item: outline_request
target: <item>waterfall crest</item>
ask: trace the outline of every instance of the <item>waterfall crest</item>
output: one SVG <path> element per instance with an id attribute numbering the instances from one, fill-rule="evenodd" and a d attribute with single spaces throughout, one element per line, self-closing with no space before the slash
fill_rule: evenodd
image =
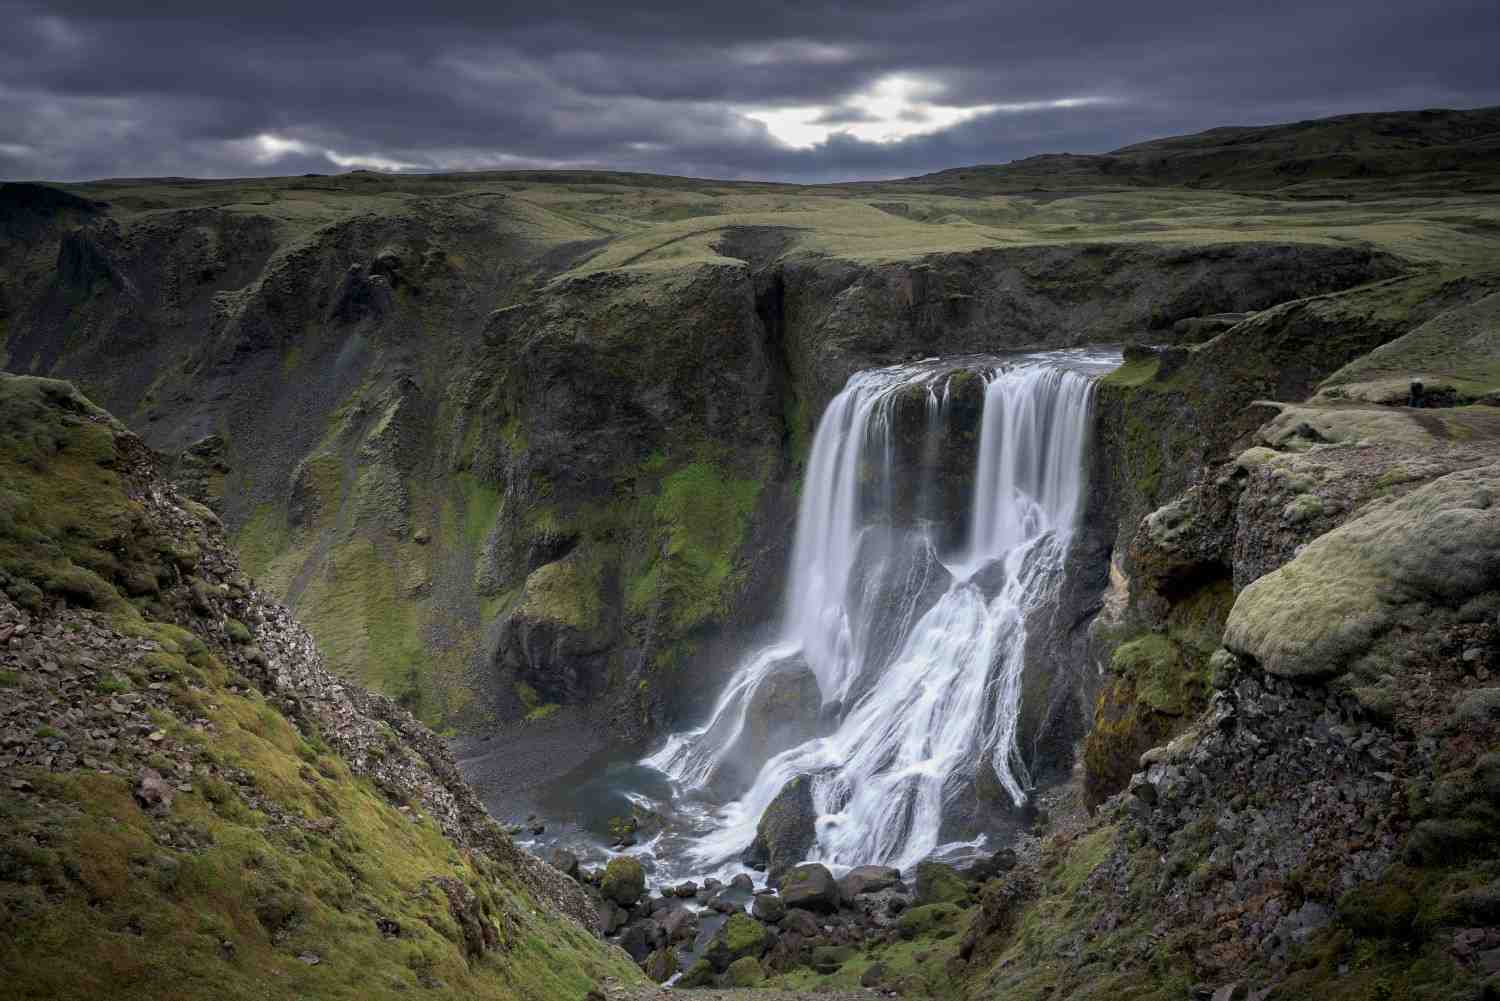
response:
<path id="1" fill-rule="evenodd" d="M 685 788 L 704 787 L 735 750 L 755 691 L 780 666 L 799 658 L 816 678 L 827 718 L 822 735 L 774 755 L 735 800 L 715 812 L 713 827 L 688 848 L 699 865 L 723 864 L 749 845 L 762 812 L 790 778 L 811 776 L 818 840 L 808 856 L 836 865 L 880 863 L 906 867 L 939 851 L 945 800 L 970 787 L 979 768 L 987 766 L 1016 806 L 1025 803 L 1029 778 L 1016 742 L 1028 617 L 1054 599 L 1084 493 L 1083 462 L 1094 375 L 1114 359 L 1087 353 L 1058 353 L 1012 359 L 903 365 L 857 373 L 829 406 L 816 431 L 801 499 L 780 638 L 744 658 L 702 728 L 676 734 L 645 762 Z M 965 512 L 943 527 L 944 478 L 938 453 L 947 443 L 954 385 L 977 372 L 983 380 L 978 447 L 962 457 L 972 478 Z M 913 418 L 913 397 L 923 395 L 924 416 Z"/>

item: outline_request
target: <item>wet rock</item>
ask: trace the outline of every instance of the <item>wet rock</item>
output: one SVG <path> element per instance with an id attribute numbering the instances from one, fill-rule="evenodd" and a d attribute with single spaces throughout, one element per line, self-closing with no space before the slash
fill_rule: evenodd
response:
<path id="1" fill-rule="evenodd" d="M 775 755 L 815 737 L 818 733 L 821 696 L 815 675 L 800 655 L 778 664 L 758 685 L 746 705 L 743 728 L 732 749 L 723 755 L 719 764 L 707 780 L 707 787 L 721 798 L 733 798 L 748 788 L 764 763 Z"/>
<path id="2" fill-rule="evenodd" d="M 818 918 L 807 910 L 797 908 L 786 910 L 783 918 L 779 925 L 780 931 L 784 934 L 795 934 L 804 938 L 812 938 L 822 933 Z"/>
<path id="3" fill-rule="evenodd" d="M 1013 870 L 1017 864 L 1018 858 L 1013 848 L 1002 848 L 987 858 L 982 858 L 965 867 L 960 873 L 964 878 L 977 882 L 983 882 Z"/>
<path id="4" fill-rule="evenodd" d="M 690 898 L 695 896 L 698 891 L 698 887 L 696 883 L 691 881 L 686 881 L 675 886 L 672 891 L 674 895 L 679 898 Z"/>
<path id="5" fill-rule="evenodd" d="M 786 873 L 781 883 L 781 897 L 787 908 L 830 913 L 837 909 L 839 898 L 839 889 L 828 869 L 819 863 L 809 863 L 796 866 Z"/>
<path id="6" fill-rule="evenodd" d="M 878 892 L 894 885 L 900 880 L 900 870 L 891 867 L 871 865 L 856 867 L 839 880 L 839 889 L 844 900 L 851 900 L 863 894 Z"/>
<path id="7" fill-rule="evenodd" d="M 747 866 L 766 870 L 771 886 L 780 883 L 784 874 L 805 856 L 816 840 L 816 814 L 812 799 L 811 779 L 806 776 L 797 776 L 788 782 L 767 807 L 760 820 L 755 838 L 741 857 Z"/>
<path id="8" fill-rule="evenodd" d="M 628 913 L 610 900 L 603 900 L 598 903 L 598 925 L 604 935 L 613 935 L 628 922 Z"/>

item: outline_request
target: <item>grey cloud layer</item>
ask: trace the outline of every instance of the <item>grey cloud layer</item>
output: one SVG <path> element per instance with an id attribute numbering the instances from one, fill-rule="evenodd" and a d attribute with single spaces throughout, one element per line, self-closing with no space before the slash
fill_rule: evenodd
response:
<path id="1" fill-rule="evenodd" d="M 266 1 L 246 8 L 169 1 L 123 17 L 119 3 L 7 4 L 0 4 L 0 177 L 75 179 L 106 176 L 279 174 L 340 169 L 367 163 L 427 168 L 597 166 L 703 176 L 815 180 L 897 176 L 1048 151 L 1101 151 L 1143 139 L 1224 124 L 1254 124 L 1362 110 L 1500 104 L 1500 80 L 1493 57 L 1500 29 L 1492 4 L 1457 0 L 1394 3 L 1137 3 L 1073 0 L 1004 3 L 580 3 L 527 6 L 434 3 L 387 15 L 375 3 Z M 1010 106 L 928 135 L 883 144 L 836 133 L 808 148 L 791 148 L 747 111 L 816 106 L 828 128 L 852 128 L 872 117 L 850 99 L 897 72 L 940 86 L 946 106 Z M 1078 107 L 1047 107 L 1048 102 L 1084 97 L 1104 100 Z"/>

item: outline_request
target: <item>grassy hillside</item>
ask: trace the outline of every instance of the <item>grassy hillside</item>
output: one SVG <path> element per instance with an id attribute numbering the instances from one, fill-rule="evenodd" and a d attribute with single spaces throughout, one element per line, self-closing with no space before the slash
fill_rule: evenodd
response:
<path id="1" fill-rule="evenodd" d="M 606 974 L 633 981 L 635 968 L 564 911 L 591 917 L 578 889 L 524 856 L 485 817 L 436 740 L 394 705 L 334 683 L 305 633 L 241 574 L 211 510 L 171 493 L 141 442 L 64 382 L 3 375 L 0 379 L 0 845 L 0 972 L 9 998 L 382 998 L 425 988 L 442 997 L 530 999 L 580 998 Z"/>

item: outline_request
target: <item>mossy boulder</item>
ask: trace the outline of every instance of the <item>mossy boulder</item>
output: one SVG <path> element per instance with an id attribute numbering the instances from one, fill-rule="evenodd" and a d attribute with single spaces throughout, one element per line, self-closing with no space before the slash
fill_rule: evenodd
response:
<path id="1" fill-rule="evenodd" d="M 796 865 L 786 873 L 781 882 L 781 896 L 787 907 L 820 912 L 832 912 L 836 910 L 839 902 L 838 887 L 827 867 L 817 863 Z"/>
<path id="2" fill-rule="evenodd" d="M 811 778 L 797 775 L 787 783 L 763 812 L 754 840 L 741 856 L 746 865 L 766 870 L 771 885 L 785 885 L 786 874 L 803 859 L 816 841 L 816 815 L 811 792 Z M 787 899 L 788 906 L 800 906 Z"/>
<path id="3" fill-rule="evenodd" d="M 970 885 L 962 879 L 953 867 L 939 862 L 927 861 L 918 864 L 915 870 L 915 900 L 918 905 L 924 905 L 967 901 Z"/>
<path id="4" fill-rule="evenodd" d="M 725 923 L 714 936 L 704 953 L 704 957 L 720 972 L 727 970 L 733 963 L 744 958 L 758 958 L 770 948 L 774 941 L 774 933 L 766 926 L 743 912 L 731 914 Z"/>
<path id="5" fill-rule="evenodd" d="M 758 958 L 751 956 L 744 956 L 730 964 L 725 973 L 724 979 L 726 987 L 751 988 L 760 986 L 766 980 L 766 973 Z"/>
<path id="6" fill-rule="evenodd" d="M 712 986 L 715 980 L 716 972 L 712 964 L 707 959 L 699 959 L 683 973 L 682 977 L 676 982 L 679 988 L 687 989 Z"/>
<path id="7" fill-rule="evenodd" d="M 616 856 L 608 862 L 600 883 L 600 892 L 609 900 L 623 907 L 630 907 L 639 900 L 645 889 L 645 873 L 640 861 L 628 856 Z"/>
<path id="8" fill-rule="evenodd" d="M 1399 623 L 1443 616 L 1500 581 L 1500 464 L 1448 474 L 1394 501 L 1378 506 L 1312 542 L 1290 563 L 1250 584 L 1238 597 L 1228 619 L 1223 643 L 1236 653 L 1253 657 L 1267 672 L 1290 679 L 1335 676 L 1349 669 Z"/>
<path id="9" fill-rule="evenodd" d="M 897 925 L 899 932 L 903 938 L 910 939 L 915 938 L 951 921 L 962 912 L 956 903 L 946 902 L 928 904 L 911 908 L 902 914 Z"/>

